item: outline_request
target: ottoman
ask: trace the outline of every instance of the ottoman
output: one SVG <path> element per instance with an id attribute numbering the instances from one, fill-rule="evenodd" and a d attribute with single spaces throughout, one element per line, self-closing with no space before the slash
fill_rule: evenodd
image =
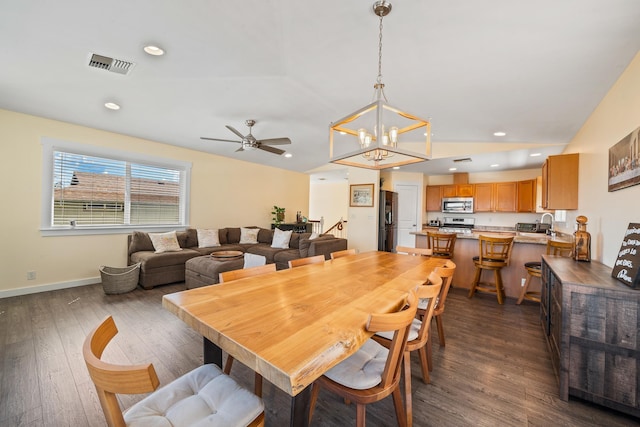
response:
<path id="1" fill-rule="evenodd" d="M 185 266 L 185 278 L 186 288 L 190 289 L 219 283 L 219 273 L 227 271 L 242 269 L 244 265 L 244 260 L 242 256 L 236 258 L 226 259 L 218 259 L 209 255 L 192 258 L 186 261 Z"/>

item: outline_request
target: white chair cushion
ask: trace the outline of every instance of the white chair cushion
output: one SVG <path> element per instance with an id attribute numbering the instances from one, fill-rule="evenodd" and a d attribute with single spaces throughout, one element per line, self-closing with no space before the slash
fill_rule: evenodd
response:
<path id="1" fill-rule="evenodd" d="M 245 268 L 258 267 L 267 263 L 267 258 L 266 256 L 251 254 L 244 254 L 244 266 L 241 268 Z"/>
<path id="2" fill-rule="evenodd" d="M 412 341 L 418 338 L 419 333 L 422 323 L 422 321 L 418 319 L 413 319 L 410 330 L 408 336 L 408 341 Z M 392 341 L 395 331 L 381 331 L 374 334 Z"/>
<path id="3" fill-rule="evenodd" d="M 208 364 L 197 368 L 156 391 L 127 410 L 124 415 L 127 426 L 138 427 L 173 427 L 236 426 L 246 426 L 265 409 L 261 399 L 238 384 L 230 377 L 224 374 L 216 365 Z"/>
<path id="4" fill-rule="evenodd" d="M 429 298 L 424 298 L 419 300 L 418 307 L 419 310 L 426 310 L 429 302 Z M 439 297 L 437 297 L 435 303 L 435 308 L 437 308 L 439 301 Z"/>
<path id="5" fill-rule="evenodd" d="M 371 339 L 364 343 L 362 347 L 354 354 L 326 372 L 325 376 L 338 383 L 354 389 L 368 389 L 377 385 L 381 382 L 381 376 L 384 369 L 388 354 L 388 350 L 384 347 Z"/>

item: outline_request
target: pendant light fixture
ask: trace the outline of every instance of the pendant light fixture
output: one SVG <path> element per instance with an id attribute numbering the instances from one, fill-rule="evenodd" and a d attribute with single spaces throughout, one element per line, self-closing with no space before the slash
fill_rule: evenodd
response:
<path id="1" fill-rule="evenodd" d="M 331 124 L 330 129 L 330 162 L 362 168 L 378 170 L 425 161 L 431 159 L 430 122 L 388 104 L 384 91 L 382 80 L 382 40 L 383 18 L 391 12 L 392 6 L 388 1 L 376 1 L 373 6 L 373 11 L 379 18 L 378 74 L 374 89 L 374 102 Z"/>

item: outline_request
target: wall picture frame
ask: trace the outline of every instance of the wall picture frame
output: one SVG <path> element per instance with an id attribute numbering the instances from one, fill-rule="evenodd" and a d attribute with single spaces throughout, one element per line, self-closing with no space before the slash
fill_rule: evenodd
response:
<path id="1" fill-rule="evenodd" d="M 374 184 L 359 184 L 355 185 L 350 185 L 350 207 L 373 207 L 374 203 Z"/>
<path id="2" fill-rule="evenodd" d="M 609 149 L 608 176 L 608 192 L 614 191 L 640 184 L 640 126 Z"/>

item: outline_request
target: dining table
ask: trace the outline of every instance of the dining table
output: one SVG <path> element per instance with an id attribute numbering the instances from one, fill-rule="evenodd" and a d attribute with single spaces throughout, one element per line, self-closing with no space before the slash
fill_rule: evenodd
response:
<path id="1" fill-rule="evenodd" d="M 167 294 L 163 298 L 163 307 L 178 317 L 194 330 L 203 336 L 204 362 L 222 366 L 222 350 L 292 397 L 290 422 L 291 426 L 307 426 L 311 384 L 331 368 L 357 351 L 373 334 L 365 329 L 370 313 L 387 313 L 399 310 L 410 290 L 425 283 L 429 274 L 437 267 L 443 266 L 446 260 L 436 258 L 377 251 L 372 251 L 342 257 L 320 263 L 282 270 L 220 284 Z"/>

